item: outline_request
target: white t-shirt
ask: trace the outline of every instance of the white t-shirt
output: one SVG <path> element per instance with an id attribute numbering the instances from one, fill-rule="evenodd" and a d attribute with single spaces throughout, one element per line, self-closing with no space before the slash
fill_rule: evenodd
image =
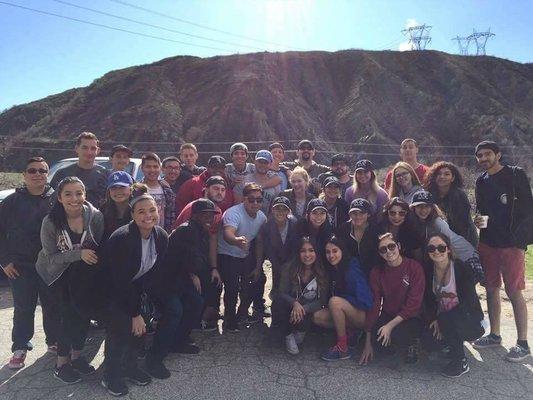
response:
<path id="1" fill-rule="evenodd" d="M 165 198 L 163 188 L 159 185 L 155 188 L 149 188 L 149 193 L 154 199 L 156 203 L 158 210 L 159 214 L 159 218 L 158 225 L 164 228 L 165 216 Z"/>
<path id="2" fill-rule="evenodd" d="M 222 220 L 223 227 L 230 226 L 236 228 L 235 236 L 245 236 L 250 244 L 257 236 L 262 225 L 266 222 L 267 218 L 262 211 L 258 211 L 254 219 L 245 210 L 244 204 L 241 203 L 231 207 L 224 212 Z M 245 250 L 241 249 L 240 247 L 229 244 L 224 240 L 223 229 L 219 230 L 218 247 L 218 254 L 223 254 L 238 258 L 244 258 L 248 256 L 249 252 L 249 247 Z"/>

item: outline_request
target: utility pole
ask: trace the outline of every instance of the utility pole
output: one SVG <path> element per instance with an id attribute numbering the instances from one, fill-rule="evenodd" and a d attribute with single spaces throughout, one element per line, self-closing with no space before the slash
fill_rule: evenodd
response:
<path id="1" fill-rule="evenodd" d="M 470 41 L 471 40 L 475 41 L 477 49 L 476 51 L 476 55 L 486 55 L 486 52 L 485 47 L 487 42 L 490 38 L 495 36 L 495 34 L 491 32 L 490 31 L 490 26 L 487 32 L 478 32 L 477 33 L 475 29 L 473 29 L 473 33 L 467 37 Z"/>
<path id="2" fill-rule="evenodd" d="M 401 31 L 405 36 L 409 37 L 409 42 L 411 45 L 413 50 L 425 50 L 426 46 L 431 42 L 431 37 L 428 35 L 432 27 L 428 25 L 424 24 L 423 25 L 415 26 L 404 29 Z"/>
<path id="3" fill-rule="evenodd" d="M 471 39 L 470 37 L 463 37 L 455 36 L 457 37 L 450 39 L 456 41 L 457 41 L 458 47 L 459 47 L 459 51 L 461 55 L 468 55 L 468 51 Z"/>

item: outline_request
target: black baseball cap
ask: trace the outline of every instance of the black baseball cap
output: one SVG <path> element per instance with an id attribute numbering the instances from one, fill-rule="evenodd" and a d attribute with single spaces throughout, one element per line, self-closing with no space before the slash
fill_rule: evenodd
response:
<path id="1" fill-rule="evenodd" d="M 215 175 L 208 178 L 205 183 L 206 187 L 210 187 L 211 185 L 220 184 L 226 186 L 227 186 L 227 183 L 224 178 L 218 175 Z"/>
<path id="2" fill-rule="evenodd" d="M 500 153 L 500 149 L 497 143 L 493 141 L 486 140 L 477 144 L 475 148 L 475 155 L 477 155 L 478 151 L 482 149 L 488 149 L 492 150 L 495 154 Z"/>
<path id="3" fill-rule="evenodd" d="M 325 188 L 329 186 L 334 185 L 340 187 L 341 185 L 339 179 L 333 176 L 330 176 L 326 178 L 323 183 L 323 187 Z"/>
<path id="4" fill-rule="evenodd" d="M 268 148 L 269 151 L 272 151 L 272 149 L 279 148 L 283 150 L 284 150 L 284 146 L 280 143 L 279 142 L 275 142 L 271 144 L 270 144 Z"/>
<path id="5" fill-rule="evenodd" d="M 215 204 L 210 200 L 205 198 L 201 198 L 193 202 L 191 209 L 191 214 L 196 214 L 202 212 L 210 212 L 219 213 L 216 209 Z"/>
<path id="6" fill-rule="evenodd" d="M 342 162 L 347 163 L 347 159 L 346 155 L 339 153 L 334 155 L 333 154 L 331 161 L 331 165 L 334 165 L 335 163 Z"/>
<path id="7" fill-rule="evenodd" d="M 232 155 L 235 151 L 240 150 L 242 150 L 248 153 L 248 148 L 244 143 L 240 142 L 235 142 L 237 143 L 232 144 L 230 148 L 230 155 Z"/>
<path id="8" fill-rule="evenodd" d="M 219 165 L 225 166 L 227 163 L 225 159 L 222 156 L 218 155 L 214 155 L 210 157 L 207 164 L 208 167 L 212 167 L 221 166 Z"/>
<path id="9" fill-rule="evenodd" d="M 373 210 L 371 203 L 367 200 L 363 198 L 358 198 L 353 200 L 350 204 L 349 213 L 353 211 L 360 211 L 364 213 L 371 214 Z"/>
<path id="10" fill-rule="evenodd" d="M 418 190 L 413 196 L 410 206 L 414 207 L 415 206 L 425 204 L 429 205 L 433 205 L 435 203 L 432 195 L 430 192 L 423 190 Z"/>
<path id="11" fill-rule="evenodd" d="M 311 147 L 309 148 L 314 149 L 314 147 L 311 141 L 306 139 L 299 141 L 297 148 L 300 149 L 302 149 L 304 147 Z"/>
<path id="12" fill-rule="evenodd" d="M 312 212 L 317 209 L 322 209 L 327 212 L 327 205 L 325 201 L 321 199 L 315 199 L 317 198 L 310 200 L 308 204 L 307 203 L 306 212 L 307 214 Z"/>
<path id="13" fill-rule="evenodd" d="M 117 152 L 122 151 L 127 153 L 128 155 L 128 157 L 132 157 L 133 153 L 133 151 L 129 148 L 126 146 L 122 144 L 120 144 L 112 147 L 110 156 L 113 157 L 113 155 Z"/>
<path id="14" fill-rule="evenodd" d="M 366 171 L 372 171 L 374 170 L 374 166 L 372 162 L 369 160 L 364 159 L 356 162 L 355 167 L 355 171 L 362 169 Z"/>
<path id="15" fill-rule="evenodd" d="M 277 206 L 283 206 L 290 210 L 290 201 L 287 197 L 283 196 L 278 196 L 272 201 L 272 205 L 271 207 L 273 208 Z"/>

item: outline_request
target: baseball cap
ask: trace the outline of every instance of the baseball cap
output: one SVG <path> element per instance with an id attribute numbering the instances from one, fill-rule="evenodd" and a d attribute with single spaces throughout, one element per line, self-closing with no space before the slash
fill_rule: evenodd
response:
<path id="1" fill-rule="evenodd" d="M 287 197 L 283 196 L 278 196 L 272 201 L 272 205 L 271 207 L 273 208 L 277 206 L 283 206 L 290 210 L 290 201 Z"/>
<path id="2" fill-rule="evenodd" d="M 215 204 L 210 200 L 205 198 L 201 198 L 195 201 L 194 201 L 191 208 L 191 212 L 192 214 L 196 214 L 202 212 L 212 212 L 216 213 L 218 212 L 216 209 Z"/>
<path id="3" fill-rule="evenodd" d="M 131 175 L 124 171 L 117 171 L 110 174 L 107 181 L 107 187 L 108 189 L 115 186 L 129 187 L 130 186 L 134 183 L 132 178 Z"/>
<path id="4" fill-rule="evenodd" d="M 430 205 L 434 204 L 434 200 L 432 195 L 430 192 L 423 190 L 418 190 L 413 196 L 410 206 L 415 206 L 424 204 L 428 204 Z"/>
<path id="5" fill-rule="evenodd" d="M 280 149 L 284 150 L 284 146 L 282 144 L 278 142 L 273 142 L 275 143 L 270 144 L 268 150 L 270 150 L 270 151 L 276 148 L 280 148 Z"/>
<path id="6" fill-rule="evenodd" d="M 207 166 L 209 167 L 213 167 L 220 166 L 220 165 L 225 166 L 227 162 L 226 161 L 222 156 L 216 155 L 212 155 L 208 160 Z"/>
<path id="7" fill-rule="evenodd" d="M 125 145 L 120 144 L 112 147 L 110 156 L 113 157 L 113 155 L 117 152 L 122 151 L 127 153 L 128 155 L 128 157 L 132 157 L 133 153 L 133 151 Z"/>
<path id="8" fill-rule="evenodd" d="M 205 183 L 206 187 L 209 187 L 216 184 L 220 184 L 226 186 L 227 186 L 227 183 L 224 178 L 218 175 L 215 175 L 208 178 Z"/>
<path id="9" fill-rule="evenodd" d="M 475 155 L 477 155 L 478 151 L 482 149 L 488 149 L 492 150 L 495 154 L 500 152 L 500 149 L 497 143 L 493 141 L 486 140 L 477 144 L 475 148 Z"/>
<path id="10" fill-rule="evenodd" d="M 349 213 L 353 211 L 360 211 L 364 213 L 371 214 L 373 210 L 371 203 L 367 200 L 363 198 L 358 198 L 353 200 L 350 204 Z"/>
<path id="11" fill-rule="evenodd" d="M 372 162 L 369 160 L 364 159 L 356 162 L 355 167 L 355 171 L 362 169 L 363 170 L 368 171 L 372 171 L 374 170 L 374 166 Z"/>
<path id="12" fill-rule="evenodd" d="M 328 177 L 324 180 L 323 185 L 324 188 L 333 185 L 335 185 L 339 187 L 341 186 L 339 179 L 333 176 L 329 176 L 331 177 Z"/>
<path id="13" fill-rule="evenodd" d="M 327 212 L 327 205 L 325 201 L 321 199 L 311 199 L 307 205 L 306 209 L 306 213 L 310 213 L 317 209 L 322 209 Z"/>
<path id="14" fill-rule="evenodd" d="M 237 143 L 232 144 L 230 148 L 230 155 L 231 155 L 237 150 L 242 150 L 248 153 L 248 149 L 246 145 L 245 144 L 241 142 L 237 142 Z"/>
<path id="15" fill-rule="evenodd" d="M 266 150 L 260 150 L 256 153 L 255 158 L 255 160 L 264 160 L 270 163 L 273 161 L 273 157 L 270 151 Z"/>
<path id="16" fill-rule="evenodd" d="M 339 153 L 334 155 L 333 156 L 331 160 L 331 165 L 334 165 L 335 163 L 342 162 L 347 163 L 347 157 L 343 154 Z"/>
<path id="17" fill-rule="evenodd" d="M 306 139 L 299 141 L 297 148 L 300 149 L 302 149 L 302 147 L 311 147 L 309 148 L 314 149 L 314 147 L 311 141 Z"/>

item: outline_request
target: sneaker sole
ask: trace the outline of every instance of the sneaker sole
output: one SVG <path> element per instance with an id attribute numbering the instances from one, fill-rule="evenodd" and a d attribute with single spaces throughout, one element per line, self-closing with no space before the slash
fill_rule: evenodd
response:
<path id="1" fill-rule="evenodd" d="M 94 369 L 90 372 L 83 372 L 75 368 L 72 368 L 81 375 L 84 376 L 89 376 L 95 373 L 96 371 L 96 369 Z"/>
<path id="2" fill-rule="evenodd" d="M 53 374 L 55 378 L 68 385 L 72 385 L 78 383 L 82 381 L 82 380 L 80 377 L 78 380 L 70 382 L 65 381 L 61 378 L 55 373 Z"/>
<path id="3" fill-rule="evenodd" d="M 126 376 L 125 378 L 127 381 L 132 383 L 138 386 L 146 386 L 150 384 L 152 382 L 150 381 L 142 381 L 142 382 L 132 378 Z"/>
<path id="4" fill-rule="evenodd" d="M 457 378 L 469 372 L 470 370 L 469 366 L 467 366 L 466 370 L 462 371 L 459 375 L 448 375 L 444 373 L 441 373 L 441 375 L 446 377 L 449 378 Z"/>
<path id="5" fill-rule="evenodd" d="M 128 392 L 122 393 L 114 392 L 107 387 L 107 383 L 106 382 L 102 380 L 101 383 L 101 384 L 106 390 L 109 394 L 115 397 L 120 397 L 128 394 Z"/>
<path id="6" fill-rule="evenodd" d="M 288 353 L 292 355 L 298 355 L 299 353 L 299 351 L 295 351 L 295 352 L 287 350 Z"/>
<path id="7" fill-rule="evenodd" d="M 522 361 L 529 357 L 531 355 L 529 354 L 526 355 L 521 357 L 518 357 L 514 358 L 508 357 L 506 355 L 505 359 L 506 361 L 511 362 L 517 363 Z"/>
<path id="8" fill-rule="evenodd" d="M 343 360 L 347 360 L 352 358 L 351 354 L 346 356 L 340 357 L 339 358 L 331 359 L 325 357 L 321 357 L 322 360 L 328 362 L 333 362 Z"/>
<path id="9" fill-rule="evenodd" d="M 502 347 L 501 342 L 499 343 L 490 344 L 486 345 L 482 345 L 472 344 L 472 347 L 475 349 L 480 350 L 489 348 Z"/>

